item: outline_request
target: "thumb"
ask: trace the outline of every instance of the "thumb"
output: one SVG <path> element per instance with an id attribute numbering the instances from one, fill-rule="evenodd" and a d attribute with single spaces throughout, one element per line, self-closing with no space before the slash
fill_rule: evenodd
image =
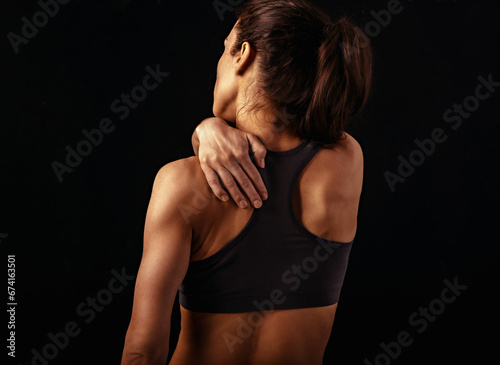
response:
<path id="1" fill-rule="evenodd" d="M 247 139 L 249 143 L 250 147 L 253 152 L 255 161 L 257 161 L 258 165 L 262 168 L 266 167 L 265 166 L 265 157 L 267 153 L 267 150 L 258 137 L 252 134 L 247 133 Z"/>

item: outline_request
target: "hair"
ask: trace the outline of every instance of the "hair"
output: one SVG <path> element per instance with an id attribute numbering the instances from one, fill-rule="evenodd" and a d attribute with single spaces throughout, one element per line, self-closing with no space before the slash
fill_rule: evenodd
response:
<path id="1" fill-rule="evenodd" d="M 344 137 L 344 128 L 362 109 L 366 102 L 370 89 L 372 69 L 372 49 L 364 33 L 351 22 L 345 15 L 333 23 L 328 15 L 312 4 L 304 0 L 249 0 L 236 10 L 236 40 L 231 51 L 232 56 L 239 51 L 244 42 L 248 42 L 256 51 L 260 74 L 257 81 L 265 94 L 275 108 L 285 108 L 287 115 L 293 116 L 287 123 L 292 133 L 302 138 L 311 139 L 321 144 L 334 144 Z"/>

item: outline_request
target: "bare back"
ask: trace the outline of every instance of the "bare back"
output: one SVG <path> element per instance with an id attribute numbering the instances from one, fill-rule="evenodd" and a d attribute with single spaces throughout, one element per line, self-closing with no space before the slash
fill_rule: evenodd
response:
<path id="1" fill-rule="evenodd" d="M 231 364 L 246 365 L 285 364 L 289 365 L 300 364 L 320 365 L 332 329 L 337 303 L 330 306 L 322 307 L 241 313 L 203 313 L 193 312 L 181 307 L 181 331 L 176 349 L 170 365 L 207 364 Z M 293 210 L 297 219 L 307 230 L 316 235 L 333 241 L 346 242 L 353 240 L 356 230 L 356 222 L 359 198 L 361 192 L 363 163 L 361 149 L 356 141 L 348 134 L 347 139 L 333 149 L 321 149 L 302 172 L 295 186 L 293 200 Z M 254 208 L 241 209 L 233 201 L 221 202 L 210 191 L 196 157 L 188 158 L 191 167 L 193 192 L 191 201 L 179 208 L 185 219 L 189 220 L 194 229 L 191 250 L 191 261 L 202 260 L 214 254 L 239 234 L 252 216 Z"/>

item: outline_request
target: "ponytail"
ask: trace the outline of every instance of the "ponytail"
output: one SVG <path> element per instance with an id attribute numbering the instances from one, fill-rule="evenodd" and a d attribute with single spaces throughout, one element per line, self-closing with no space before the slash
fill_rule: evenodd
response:
<path id="1" fill-rule="evenodd" d="M 243 42 L 249 42 L 255 51 L 259 60 L 259 82 L 266 97 L 277 110 L 285 110 L 288 116 L 293 116 L 286 121 L 287 128 L 294 134 L 304 139 L 311 139 L 321 144 L 336 144 L 343 136 L 346 125 L 360 112 L 366 101 L 370 86 L 372 59 L 371 47 L 366 36 L 345 17 L 333 24 L 328 15 L 307 0 L 247 0 L 243 6 L 237 9 L 236 39 L 231 52 L 232 56 L 239 51 Z"/>
<path id="2" fill-rule="evenodd" d="M 303 123 L 303 131 L 316 141 L 327 144 L 333 144 L 343 137 L 346 125 L 361 111 L 368 97 L 371 81 L 372 59 L 372 52 L 367 37 L 345 17 L 334 24 L 330 23 L 324 27 L 325 38 L 319 48 L 317 60 L 317 70 L 314 89 Z"/>

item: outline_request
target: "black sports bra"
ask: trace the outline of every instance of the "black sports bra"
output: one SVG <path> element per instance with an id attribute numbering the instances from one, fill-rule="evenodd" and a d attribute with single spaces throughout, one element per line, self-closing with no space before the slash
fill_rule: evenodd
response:
<path id="1" fill-rule="evenodd" d="M 213 255 L 203 260 L 190 262 L 187 273 L 179 289 L 179 299 L 182 306 L 190 311 L 217 313 L 231 313 L 326 306 L 338 301 L 346 270 L 352 242 L 342 243 L 321 238 L 311 233 L 297 221 L 293 213 L 292 199 L 295 184 L 300 174 L 321 147 L 317 143 L 305 140 L 301 144 L 291 150 L 280 152 L 267 151 L 265 169 L 258 168 L 270 196 L 259 209 L 254 209 L 252 216 L 238 236 Z"/>

